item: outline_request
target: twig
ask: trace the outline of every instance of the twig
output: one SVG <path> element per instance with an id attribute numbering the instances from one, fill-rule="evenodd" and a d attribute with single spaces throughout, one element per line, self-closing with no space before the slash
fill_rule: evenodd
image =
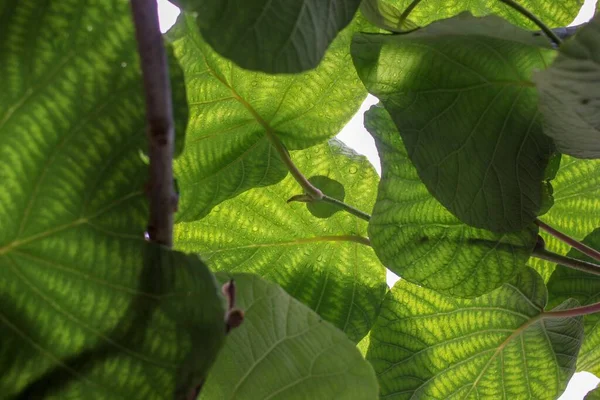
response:
<path id="1" fill-rule="evenodd" d="M 531 256 L 542 259 L 565 266 L 570 268 L 579 270 L 588 273 L 596 275 L 600 275 L 600 265 L 581 260 L 576 259 L 551 252 L 544 249 L 539 248 L 535 248 Z"/>
<path id="2" fill-rule="evenodd" d="M 339 200 L 326 195 L 324 195 L 321 201 L 336 205 L 347 212 L 356 216 L 366 221 L 370 221 L 371 217 L 370 215 L 347 204 Z"/>
<path id="3" fill-rule="evenodd" d="M 134 21 L 143 78 L 146 103 L 147 134 L 148 140 L 148 152 L 150 163 L 150 172 L 148 190 L 150 209 L 149 221 L 147 230 L 150 241 L 171 247 L 173 239 L 173 229 L 174 215 L 177 205 L 177 195 L 174 188 L 172 163 L 175 137 L 167 57 L 160 30 L 156 0 L 131 0 L 131 7 Z"/>
<path id="4" fill-rule="evenodd" d="M 589 305 L 577 307 L 569 309 L 552 311 L 547 311 L 541 314 L 541 318 L 556 318 L 573 317 L 585 315 L 600 312 L 600 303 L 594 303 Z"/>
<path id="5" fill-rule="evenodd" d="M 553 42 L 558 46 L 563 42 L 556 33 L 542 22 L 540 19 L 524 7 L 513 0 L 498 0 L 517 11 L 537 25 L 546 35 Z"/>
<path id="6" fill-rule="evenodd" d="M 593 259 L 600 261 L 600 252 L 590 247 L 583 243 L 576 240 L 552 227 L 538 219 L 536 219 L 535 222 L 539 227 L 551 235 L 562 241 L 567 244 L 573 248 L 586 255 Z"/>

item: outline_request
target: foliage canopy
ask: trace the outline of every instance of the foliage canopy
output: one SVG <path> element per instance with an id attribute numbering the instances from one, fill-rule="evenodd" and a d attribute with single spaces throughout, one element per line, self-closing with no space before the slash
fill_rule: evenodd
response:
<path id="1" fill-rule="evenodd" d="M 152 0 L 0 0 L 0 183 L 0 368 L 1 398 L 186 399 L 412 399 L 558 398 L 576 370 L 600 374 L 600 130 L 597 89 L 600 60 L 600 16 L 577 30 L 564 29 L 578 13 L 582 0 L 456 0 L 450 5 L 441 0 L 234 0 L 179 0 L 183 11 L 176 25 L 156 42 L 166 47 L 167 63 L 146 66 L 136 6 L 142 5 L 156 19 Z M 176 140 L 166 168 L 179 193 L 178 205 L 164 203 L 158 212 L 174 213 L 173 248 L 160 245 L 148 234 L 149 195 L 163 189 L 155 181 L 156 144 L 148 68 L 167 69 Z M 382 165 L 381 179 L 367 160 L 334 137 L 358 109 L 369 92 L 380 100 L 365 115 L 365 126 L 376 142 Z M 386 267 L 403 278 L 392 288 L 386 286 Z"/>

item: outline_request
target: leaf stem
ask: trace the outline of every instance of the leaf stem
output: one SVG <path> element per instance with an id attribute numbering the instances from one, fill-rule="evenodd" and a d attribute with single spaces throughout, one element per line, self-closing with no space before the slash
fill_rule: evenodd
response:
<path id="1" fill-rule="evenodd" d="M 571 268 L 576 269 L 588 273 L 596 275 L 600 275 L 600 265 L 558 254 L 549 251 L 541 248 L 537 248 L 533 250 L 532 256 L 562 265 Z"/>
<path id="2" fill-rule="evenodd" d="M 399 19 L 400 26 L 402 26 L 410 14 L 422 0 L 413 0 L 404 11 L 400 16 Z"/>
<path id="3" fill-rule="evenodd" d="M 546 35 L 553 42 L 558 46 L 562 43 L 562 41 L 557 34 L 546 25 L 536 16 L 524 7 L 513 0 L 498 0 L 512 8 L 526 17 L 538 26 Z"/>
<path id="4" fill-rule="evenodd" d="M 273 145 L 281 158 L 294 178 L 307 194 L 310 199 L 307 199 L 302 196 L 294 196 L 288 201 L 321 201 L 336 205 L 345 211 L 367 221 L 371 219 L 370 215 L 351 206 L 339 200 L 326 195 L 309 181 L 296 166 L 290 156 L 289 153 L 279 138 L 270 129 L 266 129 L 266 135 L 271 144 Z M 296 200 L 301 198 L 303 200 Z"/>
<path id="5" fill-rule="evenodd" d="M 354 215 L 366 221 L 370 221 L 371 217 L 370 215 L 347 204 L 339 200 L 326 195 L 324 195 L 321 201 L 336 205 L 349 213 Z"/>
<path id="6" fill-rule="evenodd" d="M 147 231 L 151 241 L 171 247 L 173 240 L 173 231 L 174 215 L 177 205 L 177 195 L 174 187 L 172 162 L 173 158 L 175 134 L 174 129 L 171 92 L 167 59 L 159 24 L 156 0 L 130 0 L 143 78 L 146 104 L 146 110 L 148 149 L 150 164 L 148 191 L 149 201 L 149 221 Z"/>
<path id="7" fill-rule="evenodd" d="M 539 227 L 551 235 L 562 241 L 567 244 L 573 248 L 595 260 L 600 261 L 600 252 L 590 247 L 583 243 L 578 241 L 563 233 L 550 226 L 538 219 L 536 219 L 535 222 Z"/>
<path id="8" fill-rule="evenodd" d="M 600 302 L 584 306 L 577 307 L 569 309 L 552 311 L 547 311 L 541 314 L 542 318 L 551 318 L 572 317 L 586 315 L 594 313 L 600 312 Z"/>

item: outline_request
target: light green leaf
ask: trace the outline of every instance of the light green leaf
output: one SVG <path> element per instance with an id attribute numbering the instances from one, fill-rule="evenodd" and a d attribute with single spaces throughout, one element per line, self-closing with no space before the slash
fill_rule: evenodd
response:
<path id="1" fill-rule="evenodd" d="M 557 266 L 548 283 L 548 290 L 550 298 L 550 304 L 557 304 L 567 299 L 572 298 L 576 299 L 583 305 L 587 305 L 600 302 L 600 276 L 590 274 L 562 266 Z M 585 338 L 577 362 L 577 371 L 587 371 L 596 374 L 600 374 L 600 314 L 592 314 L 584 316 Z M 595 249 L 600 250 L 600 227 L 588 235 L 582 242 Z M 574 249 L 568 252 L 568 257 L 599 263 Z"/>
<path id="2" fill-rule="evenodd" d="M 455 299 L 409 283 L 404 280 L 398 282 L 384 300 L 381 313 L 370 335 L 371 342 L 367 355 L 378 376 L 381 397 L 388 399 L 555 399 L 562 393 L 575 369 L 575 363 L 583 333 L 581 318 L 542 318 L 547 295 L 543 280 L 534 270 L 526 268 L 510 283 L 488 294 L 473 300 Z M 572 300 L 563 304 L 561 308 L 577 306 L 576 302 Z"/>
<path id="3" fill-rule="evenodd" d="M 214 278 L 196 256 L 187 256 L 148 244 L 143 237 L 147 219 L 147 206 L 143 188 L 147 181 L 147 167 L 140 156 L 145 144 L 145 106 L 133 26 L 127 1 L 95 1 L 83 7 L 79 0 L 45 1 L 43 6 L 25 1 L 3 2 L 0 8 L 0 76 L 4 79 L 0 97 L 0 216 L 0 332 L 0 398 L 157 399 L 183 397 L 203 379 L 224 338 L 223 309 Z M 181 80 L 174 80 L 176 115 L 188 114 Z M 172 66 L 174 76 L 182 74 Z"/>
<path id="4" fill-rule="evenodd" d="M 255 188 L 214 208 L 210 214 L 199 221 L 177 224 L 175 230 L 175 248 L 183 250 L 197 252 L 208 260 L 212 268 L 221 271 L 252 272 L 277 283 L 293 296 L 317 312 L 325 319 L 344 331 L 356 343 L 368 332 L 375 319 L 386 289 L 385 270 L 368 244 L 366 237 L 367 222 L 345 212 L 338 212 L 326 219 L 315 217 L 304 203 L 287 203 L 288 199 L 302 190 L 290 175 L 280 183 L 266 188 Z M 368 161 L 336 140 L 306 150 L 292 152 L 292 160 L 307 177 L 322 176 L 343 184 L 346 190 L 345 202 L 369 213 L 374 203 L 378 177 Z M 328 195 L 327 187 L 320 187 Z"/>
<path id="5" fill-rule="evenodd" d="M 410 13 L 406 10 L 403 12 L 399 10 L 396 6 L 387 2 L 379 0 L 363 0 L 360 5 L 360 9 L 364 16 L 374 25 L 392 32 L 404 32 L 418 28 L 418 25 L 414 23 L 407 18 Z M 411 7 L 407 7 L 410 12 L 413 8 Z"/>
<path id="6" fill-rule="evenodd" d="M 185 152 L 176 162 L 175 171 L 181 191 L 178 221 L 193 221 L 204 216 L 216 205 L 253 187 L 270 185 L 284 178 L 287 170 L 268 140 L 267 135 L 277 135 L 289 149 L 302 149 L 319 143 L 337 134 L 359 107 L 366 93 L 350 61 L 349 44 L 352 32 L 362 25 L 356 21 L 338 37 L 317 69 L 302 74 L 273 76 L 244 70 L 216 54 L 198 35 L 193 16 L 183 15 L 171 35 L 175 39 L 176 54 L 183 66 L 186 76 L 191 117 Z"/>
<path id="7" fill-rule="evenodd" d="M 600 59 L 598 55 L 600 51 L 600 16 L 597 16 L 586 25 L 577 31 L 574 37 L 568 40 L 560 46 L 558 56 L 549 68 L 534 75 L 534 80 L 540 92 L 540 110 L 543 116 L 544 133 L 553 138 L 559 151 L 580 158 L 600 158 L 600 98 L 596 95 L 600 89 Z"/>
<path id="8" fill-rule="evenodd" d="M 402 23 L 411 29 L 416 26 L 425 26 L 435 21 L 455 16 L 464 11 L 468 11 L 477 16 L 483 16 L 493 14 L 501 17 L 518 26 L 533 29 L 538 29 L 536 25 L 517 11 L 497 0 L 458 0 L 450 2 L 443 0 L 363 0 L 360 10 L 381 10 L 381 16 L 387 24 L 382 24 L 376 19 L 370 19 L 373 23 L 385 29 L 390 29 L 386 26 L 399 27 L 393 23 L 399 20 L 397 16 L 404 15 Z M 529 10 L 547 25 L 553 27 L 562 27 L 570 24 L 576 17 L 585 0 L 563 0 L 559 1 L 537 0 L 518 0 L 517 3 Z"/>
<path id="9" fill-rule="evenodd" d="M 522 269 L 530 255 L 536 240 L 536 230 L 535 225 L 519 233 L 507 234 L 497 234 L 467 226 L 447 211 L 438 201 L 433 198 L 419 178 L 417 172 L 408 157 L 397 130 L 388 113 L 381 106 L 374 106 L 365 115 L 365 125 L 374 138 L 381 158 L 382 174 L 377 200 L 369 226 L 369 236 L 374 249 L 386 267 L 407 280 L 432 289 L 458 297 L 474 297 L 491 291 L 509 280 Z"/>
<path id="10" fill-rule="evenodd" d="M 549 212 L 540 217 L 542 221 L 577 240 L 581 240 L 595 228 L 600 226 L 600 160 L 582 160 L 563 155 L 560 166 L 555 178 L 552 180 L 554 204 Z M 540 230 L 540 234 L 544 239 L 547 249 L 562 255 L 566 255 L 570 248 L 567 244 Z M 547 281 L 554 270 L 555 264 L 536 258 L 531 258 L 528 264 L 536 269 Z"/>
<path id="11" fill-rule="evenodd" d="M 338 33 L 349 24 L 360 4 L 360 0 L 333 0 L 329 1 L 315 0 L 282 0 L 278 1 L 256 0 L 236 0 L 225 2 L 221 0 L 177 0 L 187 11 L 194 11 L 198 13 L 197 23 L 206 41 L 219 53 L 245 69 L 263 71 L 269 73 L 296 73 L 316 68 L 322 59 L 328 47 Z"/>
<path id="12" fill-rule="evenodd" d="M 231 331 L 228 337 L 226 346 L 222 350 L 203 387 L 200 399 L 296 400 L 315 399 L 344 399 L 369 400 L 377 398 L 378 386 L 372 367 L 364 359 L 352 342 L 348 340 L 342 332 L 323 320 L 315 313 L 290 296 L 278 286 L 250 274 L 238 274 L 230 275 L 220 274 L 222 279 L 234 278 L 237 288 L 237 304 L 245 313 L 245 319 L 241 326 Z"/>
<path id="13" fill-rule="evenodd" d="M 531 224 L 540 210 L 543 201 L 544 171 L 553 150 L 552 143 L 542 132 L 538 121 L 536 89 L 529 79 L 533 68 L 543 68 L 551 55 L 550 50 L 539 48 L 540 40 L 496 17 L 475 18 L 464 14 L 458 17 L 438 22 L 415 32 L 403 35 L 356 35 L 353 42 L 352 55 L 360 76 L 369 91 L 380 99 L 391 115 L 402 137 L 410 158 L 415 165 L 421 179 L 433 195 L 458 218 L 472 226 L 498 232 L 515 232 Z"/>

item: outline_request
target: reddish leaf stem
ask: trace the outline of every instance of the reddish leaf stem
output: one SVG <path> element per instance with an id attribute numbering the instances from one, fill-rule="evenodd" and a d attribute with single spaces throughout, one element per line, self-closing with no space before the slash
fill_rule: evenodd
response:
<path id="1" fill-rule="evenodd" d="M 580 316 L 600 312 L 600 302 L 584 306 L 569 309 L 552 311 L 547 311 L 541 314 L 541 318 L 550 318 L 573 317 Z"/>
<path id="2" fill-rule="evenodd" d="M 131 0 L 131 5 L 142 72 L 146 103 L 147 134 L 148 140 L 148 152 L 150 163 L 150 173 L 148 191 L 150 210 L 148 229 L 148 234 L 151 241 L 171 247 L 173 239 L 173 229 L 174 215 L 177 205 L 177 197 L 174 186 L 172 166 L 175 136 L 173 118 L 171 92 L 167 58 L 159 25 L 158 13 L 156 0 Z"/>
<path id="3" fill-rule="evenodd" d="M 600 252 L 590 247 L 585 244 L 574 239 L 550 226 L 538 219 L 536 219 L 535 222 L 539 227 L 551 235 L 562 241 L 577 250 L 593 259 L 600 261 Z"/>

